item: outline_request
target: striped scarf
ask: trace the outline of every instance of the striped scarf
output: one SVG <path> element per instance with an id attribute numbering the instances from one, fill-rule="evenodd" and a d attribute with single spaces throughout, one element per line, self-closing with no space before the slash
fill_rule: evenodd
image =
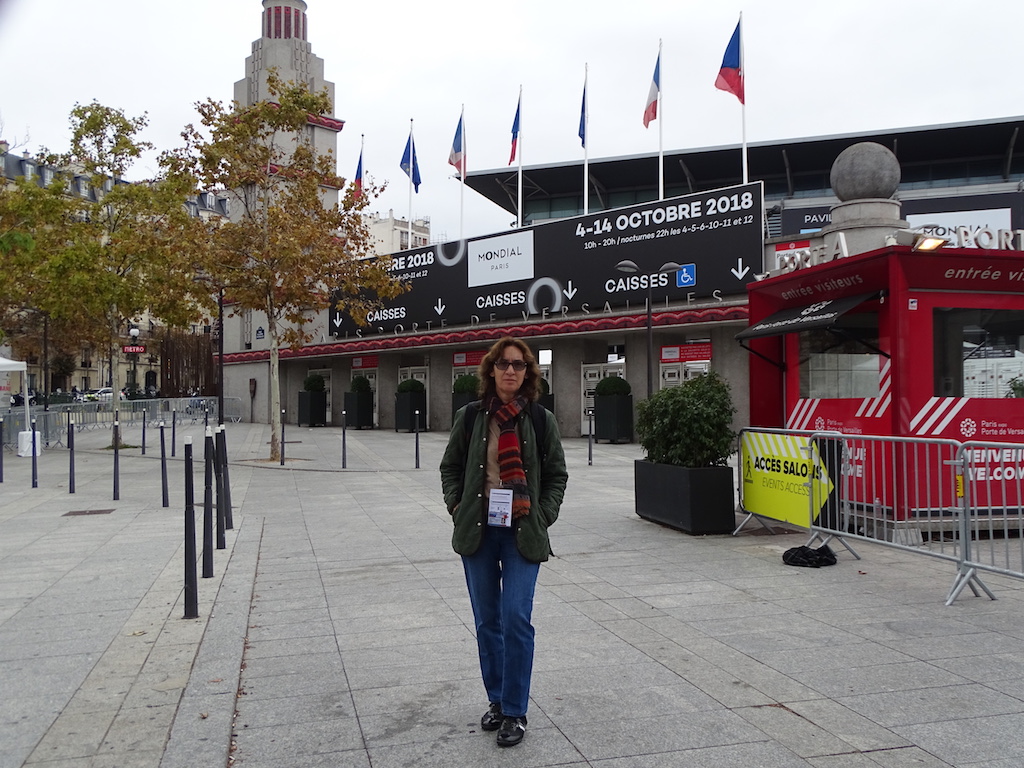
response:
<path id="1" fill-rule="evenodd" d="M 529 406 L 526 399 L 520 396 L 503 405 L 498 397 L 492 398 L 489 409 L 493 414 L 499 428 L 498 453 L 499 476 L 503 487 L 513 489 L 513 520 L 529 514 L 531 506 L 525 472 L 523 466 L 520 443 L 515 430 L 517 417 Z"/>

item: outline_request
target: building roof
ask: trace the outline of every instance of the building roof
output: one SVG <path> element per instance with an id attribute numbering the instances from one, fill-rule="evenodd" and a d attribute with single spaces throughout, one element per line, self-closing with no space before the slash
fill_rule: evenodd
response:
<path id="1" fill-rule="evenodd" d="M 904 184 L 916 186 L 950 186 L 954 184 L 1024 180 L 1024 156 L 1015 148 L 1024 116 L 969 122 L 747 144 L 750 180 L 764 180 L 767 200 L 831 194 L 829 176 L 832 164 L 839 153 L 854 143 L 873 140 L 892 150 L 900 161 Z M 665 152 L 665 189 L 668 196 L 724 187 L 742 183 L 741 144 Z M 598 210 L 656 198 L 658 153 L 588 160 L 592 188 L 591 207 Z M 571 162 L 524 167 L 524 208 L 528 219 L 541 200 L 582 197 L 582 160 Z M 474 190 L 515 215 L 517 168 L 509 168 L 468 172 L 466 183 Z M 635 192 L 635 200 L 625 200 L 620 193 Z"/>

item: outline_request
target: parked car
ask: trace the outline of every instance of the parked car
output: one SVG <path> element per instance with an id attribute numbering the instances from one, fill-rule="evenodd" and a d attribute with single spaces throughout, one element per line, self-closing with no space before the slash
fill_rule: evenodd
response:
<path id="1" fill-rule="evenodd" d="M 115 398 L 113 396 L 114 390 L 110 387 L 104 387 L 95 391 L 95 399 L 101 401 L 111 401 Z M 121 400 L 126 399 L 123 390 L 119 395 L 118 399 Z"/>
<path id="2" fill-rule="evenodd" d="M 24 405 L 24 396 L 19 392 L 12 392 L 10 396 L 10 403 L 12 407 L 19 407 Z M 32 406 L 36 405 L 36 395 L 33 390 L 29 390 L 28 396 L 29 398 L 29 405 Z"/>

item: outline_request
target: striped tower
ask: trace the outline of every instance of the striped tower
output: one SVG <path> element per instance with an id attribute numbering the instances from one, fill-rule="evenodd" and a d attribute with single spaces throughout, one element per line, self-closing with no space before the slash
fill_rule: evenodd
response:
<path id="1" fill-rule="evenodd" d="M 284 81 L 305 82 L 313 92 L 326 88 L 333 105 L 335 96 L 335 85 L 324 78 L 324 60 L 312 53 L 308 39 L 307 3 L 303 0 L 262 0 L 263 10 L 261 26 L 261 37 L 252 43 L 252 54 L 245 60 L 245 79 L 235 82 L 234 99 L 241 106 L 249 106 L 270 96 L 266 91 L 267 71 L 275 67 L 279 77 Z M 307 127 L 317 152 L 337 158 L 337 135 L 343 128 L 345 122 L 330 115 L 311 116 Z M 337 202 L 337 190 L 325 190 L 325 205 L 332 205 Z"/>

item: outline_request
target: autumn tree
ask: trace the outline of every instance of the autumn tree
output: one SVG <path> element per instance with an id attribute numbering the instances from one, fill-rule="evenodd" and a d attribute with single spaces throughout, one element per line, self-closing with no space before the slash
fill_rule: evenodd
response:
<path id="1" fill-rule="evenodd" d="M 67 154 L 49 158 L 70 178 L 71 168 L 88 178 L 95 195 L 72 194 L 74 223 L 72 235 L 46 255 L 46 277 L 72 301 L 65 301 L 60 317 L 71 311 L 90 339 L 110 352 L 110 360 L 117 361 L 127 325 L 145 315 L 158 318 L 163 325 L 182 326 L 197 319 L 200 313 L 213 307 L 209 288 L 195 280 L 197 264 L 202 262 L 202 223 L 187 212 L 186 201 L 195 190 L 195 181 L 168 155 L 161 159 L 162 170 L 157 178 L 132 184 L 124 181 L 135 161 L 152 146 L 137 137 L 146 125 L 146 117 L 128 117 L 120 110 L 94 103 L 76 106 L 71 113 L 71 148 Z M 113 388 L 119 390 L 118 365 L 112 364 Z"/>
<path id="2" fill-rule="evenodd" d="M 315 314 L 329 307 L 334 294 L 336 303 L 354 315 L 362 315 L 382 299 L 396 297 L 403 287 L 391 279 L 381 261 L 371 258 L 371 236 L 362 211 L 377 191 L 365 185 L 359 195 L 350 186 L 338 203 L 328 203 L 333 191 L 344 187 L 344 180 L 337 176 L 335 159 L 331 153 L 318 153 L 306 124 L 333 111 L 327 91 L 311 92 L 305 84 L 285 83 L 272 71 L 266 84 L 270 98 L 247 107 L 225 105 L 211 100 L 197 105 L 205 134 L 190 126 L 185 133 L 187 143 L 182 155 L 205 188 L 223 190 L 230 195 L 231 219 L 212 227 L 209 279 L 224 289 L 234 308 L 261 312 L 266 318 L 269 345 L 271 460 L 280 459 L 281 409 L 279 353 L 283 345 L 296 347 L 311 340 L 316 333 Z"/>
<path id="3" fill-rule="evenodd" d="M 193 321 L 213 304 L 207 286 L 195 282 L 196 262 L 202 259 L 201 223 L 190 216 L 185 204 L 195 188 L 195 181 L 170 160 L 156 179 L 134 183 L 124 181 L 134 162 L 151 146 L 137 137 L 146 124 L 146 117 L 130 118 L 120 110 L 93 103 L 74 107 L 70 119 L 72 139 L 69 151 L 59 154 L 41 153 L 39 163 L 54 172 L 53 181 L 44 187 L 34 179 L 23 179 L 0 192 L 0 233 L 5 241 L 0 272 L 0 321 L 15 347 L 28 354 L 41 354 L 46 361 L 45 336 L 62 340 L 57 352 L 72 352 L 86 344 L 106 351 L 112 362 L 112 387 L 120 389 L 118 360 L 127 324 L 148 314 L 166 325 L 179 326 Z"/>

